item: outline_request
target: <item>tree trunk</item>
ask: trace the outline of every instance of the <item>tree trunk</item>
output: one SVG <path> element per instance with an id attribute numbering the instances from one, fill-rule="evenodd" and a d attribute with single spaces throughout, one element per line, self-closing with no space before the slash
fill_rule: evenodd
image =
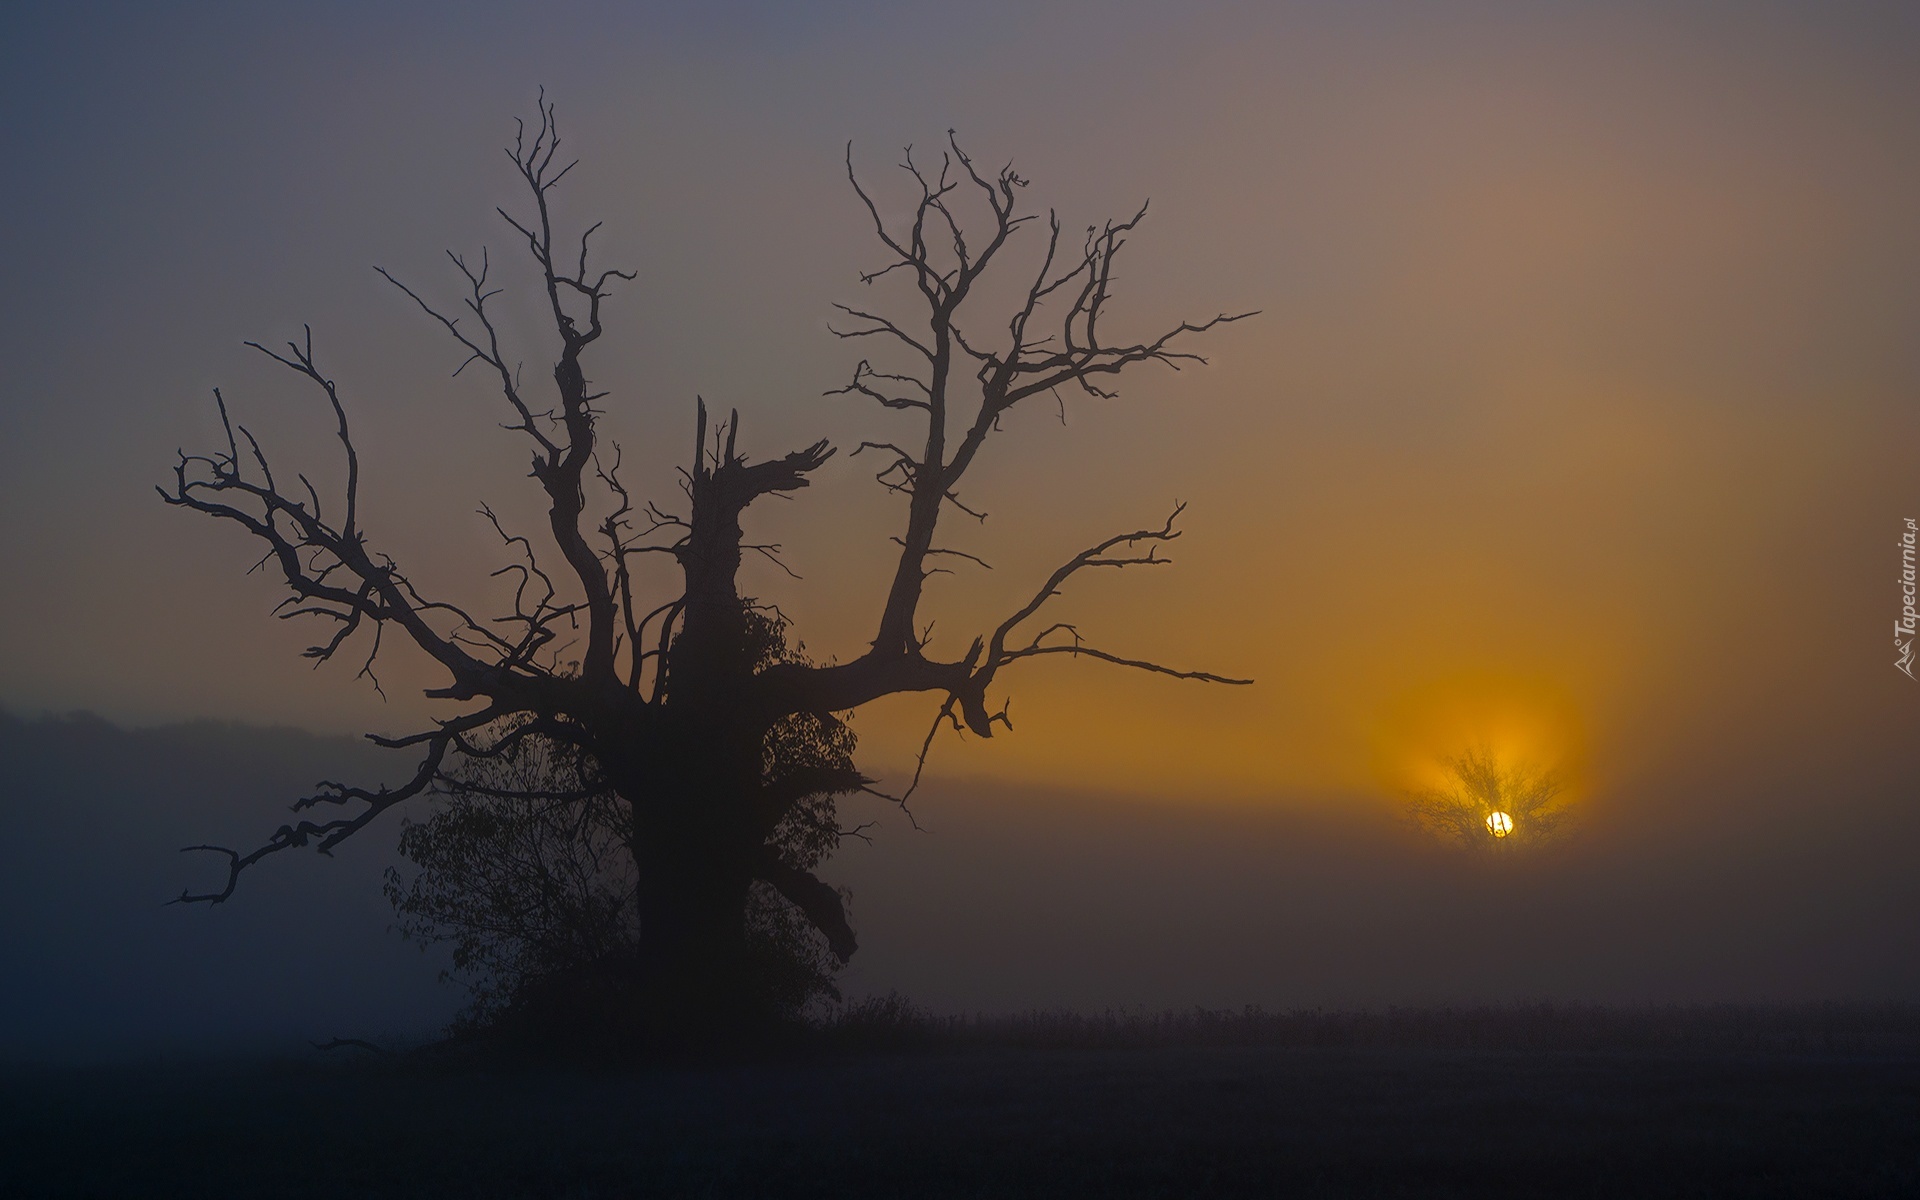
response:
<path id="1" fill-rule="evenodd" d="M 641 928 L 638 1005 L 646 1033 L 674 1038 L 720 1032 L 765 1020 L 751 984 L 751 956 L 747 939 L 746 910 L 752 880 L 751 857 L 734 847 L 713 844 L 710 839 L 675 839 L 655 830 L 635 850 L 640 873 L 639 908 Z"/>
<path id="2" fill-rule="evenodd" d="M 631 803 L 633 818 L 631 848 L 637 869 L 640 928 L 639 1013 L 650 1036 L 711 1033 L 764 1019 L 752 981 L 752 955 L 748 941 L 747 904 L 765 834 L 752 821 L 752 801 L 759 782 L 759 738 L 724 721 L 685 720 L 675 737 L 654 746 L 645 788 L 616 787 Z"/>

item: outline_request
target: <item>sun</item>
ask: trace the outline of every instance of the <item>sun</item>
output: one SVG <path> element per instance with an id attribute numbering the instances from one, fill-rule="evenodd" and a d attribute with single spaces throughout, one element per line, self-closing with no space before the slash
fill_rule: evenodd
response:
<path id="1" fill-rule="evenodd" d="M 1412 819 L 1429 833 L 1468 848 L 1514 847 L 1537 844 L 1551 839 L 1560 829 L 1566 813 L 1566 794 L 1560 775 L 1517 757 L 1503 757 L 1490 748 L 1476 745 L 1457 756 L 1445 757 L 1438 765 L 1440 782 L 1407 793 L 1408 811 Z"/>

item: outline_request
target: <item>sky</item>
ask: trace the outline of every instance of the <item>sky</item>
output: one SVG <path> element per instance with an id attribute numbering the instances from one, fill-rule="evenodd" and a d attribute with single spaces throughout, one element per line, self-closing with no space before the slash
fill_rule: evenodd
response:
<path id="1" fill-rule="evenodd" d="M 984 162 L 1012 161 L 1069 229 L 1152 206 L 1126 257 L 1114 327 L 1139 333 L 1227 310 L 1262 314 L 1206 337 L 1207 367 L 1130 376 L 1118 397 L 1018 412 L 965 491 L 991 518 L 951 536 L 991 564 L 934 585 L 935 650 L 957 653 L 1076 550 L 1187 503 L 1173 568 L 1075 583 L 1062 607 L 1102 648 L 1256 679 L 1227 689 L 1053 661 L 1007 677 L 1012 734 L 936 746 L 916 832 L 888 813 L 879 844 L 842 853 L 866 941 L 858 977 L 955 1006 L 1565 997 L 1714 999 L 1920 995 L 1911 858 L 1920 686 L 1894 669 L 1901 529 L 1920 512 L 1920 224 L 1920 18 L 1903 5 L 1070 4 L 338 5 L 269 12 L 245 5 L 27 5 L 0 50 L 9 123 L 0 397 L 0 706 L 21 717 L 85 710 L 137 729 L 212 718 L 338 734 L 419 728 L 433 675 L 400 653 L 383 657 L 384 701 L 342 663 L 313 671 L 240 537 L 158 503 L 177 448 L 214 445 L 213 386 L 282 462 L 337 479 L 324 411 L 243 341 L 281 342 L 307 325 L 355 420 L 371 534 L 425 584 L 483 598 L 500 556 L 475 508 L 537 512 L 498 402 L 373 267 L 451 300 L 450 248 L 520 269 L 494 206 L 516 200 L 502 148 L 544 85 L 581 160 L 559 201 L 563 221 L 605 220 L 600 249 L 640 274 L 613 302 L 593 373 L 641 494 L 671 502 L 699 396 L 742 414 L 742 446 L 766 458 L 826 436 L 843 449 L 898 429 L 888 415 L 834 396 L 859 354 L 828 333 L 833 302 L 871 299 L 856 273 L 881 262 L 845 177 L 845 156 L 898 214 L 902 147 L 933 154 L 950 128 Z M 802 579 L 755 567 L 748 584 L 791 616 L 812 654 L 851 658 L 872 634 L 902 512 L 844 452 L 798 500 L 751 516 Z M 1578 834 L 1542 860 L 1491 874 L 1404 827 L 1405 793 L 1473 744 L 1562 773 Z M 898 780 L 930 715 L 922 698 L 859 713 L 864 763 Z M 1472 936 L 1487 915 L 1534 925 L 1511 941 Z"/>

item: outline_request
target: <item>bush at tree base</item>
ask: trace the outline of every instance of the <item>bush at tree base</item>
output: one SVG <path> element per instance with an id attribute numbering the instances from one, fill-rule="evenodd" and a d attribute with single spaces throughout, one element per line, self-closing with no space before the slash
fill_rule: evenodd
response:
<path id="1" fill-rule="evenodd" d="M 507 727 L 490 743 L 505 748 L 490 756 L 465 758 L 436 791 L 436 809 L 426 821 L 403 823 L 400 853 L 418 868 L 410 881 L 390 868 L 384 888 L 408 937 L 451 946 L 452 976 L 468 988 L 470 998 L 449 1033 L 537 1046 L 603 1049 L 631 1039 L 642 994 L 637 866 L 627 840 L 630 817 L 626 806 L 599 777 L 591 757 L 519 727 Z M 758 1009 L 747 1022 L 767 1027 L 797 1022 L 811 1004 L 841 999 L 833 979 L 839 967 L 822 934 L 770 885 L 756 881 L 748 904 L 744 992 Z M 763 747 L 762 776 L 771 783 L 798 768 L 851 767 L 856 738 L 845 720 L 796 714 L 772 728 Z M 773 843 L 787 864 L 811 870 L 836 850 L 842 835 L 832 794 L 816 794 L 796 805 L 776 828 Z M 760 666 L 800 659 L 777 616 L 755 614 L 747 633 Z"/>

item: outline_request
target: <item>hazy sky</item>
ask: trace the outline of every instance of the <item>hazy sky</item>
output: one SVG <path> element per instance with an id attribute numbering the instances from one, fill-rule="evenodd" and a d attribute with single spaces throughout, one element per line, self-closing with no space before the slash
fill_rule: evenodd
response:
<path id="1" fill-rule="evenodd" d="M 371 266 L 452 301 L 448 247 L 519 266 L 492 205 L 516 201 L 502 147 L 544 83 L 583 162 L 564 187 L 562 218 L 606 221 L 603 250 L 641 273 L 614 301 L 592 371 L 642 494 L 671 502 L 697 394 L 740 411 L 749 454 L 897 433 L 887 416 L 823 392 L 844 382 L 858 353 L 826 332 L 832 301 L 869 298 L 855 271 L 880 263 L 843 174 L 844 149 L 898 212 L 900 147 L 933 148 L 951 127 L 984 162 L 1013 161 L 1070 230 L 1153 200 L 1112 314 L 1118 333 L 1249 307 L 1263 316 L 1209 336 L 1207 369 L 1139 372 L 1119 398 L 1020 414 L 965 491 L 992 519 L 952 538 L 994 565 L 934 586 L 935 648 L 956 652 L 1074 550 L 1189 502 L 1175 568 L 1075 584 L 1061 607 L 1102 647 L 1257 678 L 1254 688 L 1215 689 L 1054 661 L 1011 676 L 1013 736 L 939 747 L 924 823 L 963 832 L 1016 797 L 1117 838 L 1099 802 L 1265 821 L 1344 821 L 1357 879 L 1385 871 L 1396 796 L 1443 755 L 1482 741 L 1568 772 L 1585 830 L 1552 887 L 1599 912 L 1632 864 L 1673 856 L 1705 895 L 1830 897 L 1838 879 L 1880 880 L 1838 906 L 1858 966 L 1913 941 L 1910 820 L 1920 768 L 1920 686 L 1893 669 L 1901 522 L 1920 513 L 1920 17 L 1906 5 L 1062 4 L 348 5 L 26 5 L 0 48 L 7 111 L 0 464 L 0 703 L 17 714 L 87 708 L 133 724 L 216 716 L 337 732 L 415 728 L 429 674 L 392 655 L 385 703 L 341 663 L 314 673 L 297 654 L 316 634 L 268 618 L 280 595 L 238 533 L 158 503 L 176 446 L 211 447 L 214 385 L 290 471 L 337 477 L 323 412 L 242 340 L 284 341 L 306 322 L 357 423 L 371 535 L 431 588 L 468 596 L 500 560 L 475 507 L 528 515 L 532 484 L 494 396 Z M 751 584 L 796 619 L 812 653 L 852 656 L 872 633 L 899 511 L 844 454 L 794 503 L 751 514 L 804 581 L 760 570 Z M 897 769 L 926 719 L 924 701 L 880 706 L 857 720 L 869 764 Z M 1768 909 L 1695 900 L 1696 943 L 1768 937 Z M 873 913 L 913 910 L 904 884 L 883 882 L 884 846 L 846 859 L 874 879 Z M 1910 989 L 1857 971 L 1843 991 Z M 1455 990 L 1523 988 L 1495 970 Z M 1765 991 L 1730 968 L 1723 992 Z M 1175 877 L 1206 877 L 1198 851 Z"/>

